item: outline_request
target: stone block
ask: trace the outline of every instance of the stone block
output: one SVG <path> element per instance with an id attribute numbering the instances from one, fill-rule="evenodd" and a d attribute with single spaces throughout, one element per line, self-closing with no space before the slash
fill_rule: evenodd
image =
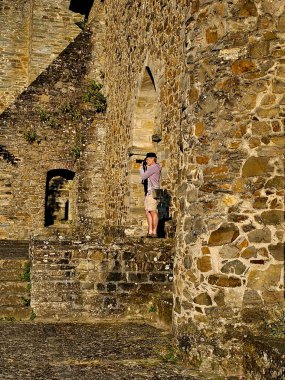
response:
<path id="1" fill-rule="evenodd" d="M 221 271 L 223 273 L 233 274 L 240 275 L 244 273 L 247 268 L 240 260 L 234 260 L 228 262 L 222 266 Z"/>
<path id="2" fill-rule="evenodd" d="M 243 308 L 241 313 L 242 321 L 245 323 L 251 324 L 256 324 L 264 321 L 268 319 L 268 314 L 266 310 L 264 308 L 260 307 L 259 308 L 255 305 L 254 307 L 249 307 Z"/>
<path id="3" fill-rule="evenodd" d="M 262 222 L 266 225 L 276 225 L 280 224 L 284 222 L 284 211 L 278 210 L 271 210 L 269 211 L 265 211 L 261 213 L 261 218 Z"/>
<path id="4" fill-rule="evenodd" d="M 200 165 L 204 164 L 208 164 L 208 163 L 210 159 L 208 156 L 196 156 L 196 160 L 197 164 L 201 164 Z"/>
<path id="5" fill-rule="evenodd" d="M 126 278 L 125 274 L 118 272 L 110 272 L 109 274 L 108 272 L 107 281 L 117 282 L 120 281 L 125 281 L 126 279 Z"/>
<path id="6" fill-rule="evenodd" d="M 269 123 L 265 122 L 257 121 L 253 121 L 252 124 L 252 131 L 253 135 L 262 136 L 262 135 L 266 135 L 266 136 L 271 133 L 271 126 Z"/>
<path id="7" fill-rule="evenodd" d="M 262 157 L 255 157 L 251 156 L 253 157 L 248 158 L 246 162 L 244 164 L 242 170 L 242 175 L 243 177 L 247 177 L 262 176 L 267 174 L 271 169 L 266 158 Z"/>
<path id="8" fill-rule="evenodd" d="M 162 273 L 154 273 L 149 276 L 149 280 L 155 282 L 163 282 L 167 281 L 167 275 Z"/>
<path id="9" fill-rule="evenodd" d="M 252 60 L 248 59 L 239 59 L 232 64 L 231 68 L 233 73 L 237 75 L 239 75 L 247 72 L 252 71 L 256 69 L 256 65 L 255 64 Z"/>
<path id="10" fill-rule="evenodd" d="M 255 199 L 253 205 L 254 208 L 258 209 L 262 209 L 267 208 L 267 203 L 268 197 L 258 197 L 256 198 Z"/>
<path id="11" fill-rule="evenodd" d="M 280 281 L 281 277 L 282 265 L 270 265 L 268 268 L 262 271 L 259 269 L 253 269 L 249 271 L 247 286 L 252 289 L 257 290 L 261 290 L 266 289 L 271 291 L 272 287 L 277 287 Z"/>
<path id="12" fill-rule="evenodd" d="M 249 145 L 251 149 L 252 149 L 261 145 L 261 140 L 257 137 L 253 137 L 249 139 Z"/>
<path id="13" fill-rule="evenodd" d="M 274 105 L 277 103 L 276 99 L 276 95 L 270 94 L 265 94 L 260 103 L 261 106 L 269 107 Z M 268 133 L 272 132 L 271 131 L 271 129 L 269 125 L 265 123 L 261 122 L 262 125 L 258 126 L 257 124 L 257 129 L 259 126 L 260 131 L 263 132 L 264 135 L 267 128 L 268 129 Z M 259 123 L 258 121 L 257 123 Z"/>
<path id="14" fill-rule="evenodd" d="M 235 8 L 233 9 L 233 13 L 235 17 L 242 18 L 253 17 L 258 15 L 256 6 L 254 1 L 252 0 L 246 1 L 248 0 L 240 0 L 235 4 Z"/>
<path id="15" fill-rule="evenodd" d="M 32 312 L 32 311 L 29 307 L 19 306 L 12 306 L 14 307 L 8 306 L 2 306 L 4 307 L 0 307 L 0 319 L 13 319 L 23 321 L 21 320 L 26 320 L 26 321 L 30 319 Z"/>
<path id="16" fill-rule="evenodd" d="M 272 92 L 275 93 L 280 94 L 284 94 L 285 90 L 285 81 L 278 79 L 274 79 L 273 83 L 272 84 Z"/>
<path id="17" fill-rule="evenodd" d="M 243 298 L 243 307 L 253 306 L 257 306 L 261 307 L 263 306 L 263 302 L 259 294 L 256 290 L 254 290 L 248 289 L 250 290 L 245 290 L 245 292 Z"/>
<path id="18" fill-rule="evenodd" d="M 211 306 L 212 304 L 212 300 L 208 293 L 201 293 L 193 299 L 194 302 L 199 305 Z"/>
<path id="19" fill-rule="evenodd" d="M 205 128 L 205 126 L 203 122 L 199 122 L 195 124 L 195 133 L 196 137 L 200 137 L 203 136 Z"/>
<path id="20" fill-rule="evenodd" d="M 239 257 L 240 251 L 236 246 L 226 245 L 224 246 L 223 246 L 219 252 L 220 256 L 224 259 L 231 259 Z"/>
<path id="21" fill-rule="evenodd" d="M 266 289 L 262 289 L 262 297 L 266 305 L 267 304 L 274 304 L 276 305 L 278 303 L 282 305 L 283 303 L 284 305 L 284 291 L 282 290 L 276 290 Z"/>
<path id="22" fill-rule="evenodd" d="M 273 144 L 281 148 L 284 148 L 285 146 L 285 137 L 283 136 L 274 136 L 270 137 L 270 142 L 271 140 Z"/>
<path id="23" fill-rule="evenodd" d="M 208 244 L 210 246 L 215 246 L 227 244 L 233 242 L 239 235 L 239 231 L 238 227 L 231 223 L 223 223 L 217 230 L 212 232 L 209 239 Z"/>
<path id="24" fill-rule="evenodd" d="M 255 247 L 253 246 L 249 246 L 251 247 L 248 247 L 244 250 L 242 251 L 241 256 L 242 258 L 249 259 L 257 257 L 257 251 Z"/>
<path id="25" fill-rule="evenodd" d="M 193 260 L 192 255 L 187 255 L 184 257 L 183 264 L 185 269 L 189 269 L 192 268 L 193 262 Z"/>
<path id="26" fill-rule="evenodd" d="M 211 167 L 205 168 L 203 172 L 205 180 L 206 179 L 221 179 L 226 177 L 229 170 L 230 169 L 226 166 L 222 165 L 221 166 Z"/>
<path id="27" fill-rule="evenodd" d="M 203 255 L 206 255 L 211 253 L 209 248 L 205 246 L 201 248 L 201 251 Z"/>
<path id="28" fill-rule="evenodd" d="M 242 283 L 240 278 L 236 277 L 221 275 L 210 275 L 208 279 L 209 284 L 222 287 L 228 287 L 233 288 L 242 286 Z"/>
<path id="29" fill-rule="evenodd" d="M 96 261 L 102 261 L 104 258 L 104 253 L 101 251 L 96 251 L 94 252 L 90 252 L 92 253 L 88 254 L 88 259 L 90 259 Z"/>
<path id="30" fill-rule="evenodd" d="M 269 42 L 267 41 L 262 40 L 251 44 L 249 47 L 249 57 L 253 59 L 258 58 L 263 58 L 267 56 L 268 56 L 269 50 Z"/>
<path id="31" fill-rule="evenodd" d="M 204 256 L 197 259 L 197 268 L 202 272 L 207 272 L 212 270 L 211 256 Z"/>
<path id="32" fill-rule="evenodd" d="M 257 115 L 261 118 L 274 118 L 278 117 L 278 116 L 280 112 L 280 107 L 278 106 L 276 106 L 271 108 L 267 108 L 259 107 L 256 111 Z"/>
<path id="33" fill-rule="evenodd" d="M 218 307 L 225 306 L 225 297 L 224 290 L 219 290 L 219 292 L 215 295 L 214 300 L 216 303 Z"/>
<path id="34" fill-rule="evenodd" d="M 206 114 L 212 113 L 216 110 L 218 106 L 218 102 L 216 98 L 211 94 L 207 94 L 200 96 L 198 104 Z"/>
<path id="35" fill-rule="evenodd" d="M 137 289 L 138 285 L 135 283 L 119 283 L 118 285 L 118 289 L 124 292 L 134 291 L 132 290 Z M 144 283 L 143 285 L 145 285 Z"/>
<path id="36" fill-rule="evenodd" d="M 206 40 L 208 44 L 214 43 L 217 42 L 218 38 L 218 33 L 216 28 L 208 28 L 206 31 Z"/>
<path id="37" fill-rule="evenodd" d="M 117 289 L 117 285 L 113 283 L 107 283 L 106 286 L 107 292 L 115 292 Z"/>
<path id="38" fill-rule="evenodd" d="M 285 257 L 284 256 L 284 243 L 279 243 L 275 245 L 272 244 L 268 246 L 269 251 L 272 256 L 273 256 L 275 260 L 280 261 L 284 261 Z"/>
<path id="39" fill-rule="evenodd" d="M 144 282 L 148 282 L 149 278 L 148 279 L 148 274 L 144 273 L 127 273 L 127 277 L 128 281 L 137 283 Z"/>
<path id="40" fill-rule="evenodd" d="M 265 228 L 263 229 L 257 229 L 249 232 L 248 234 L 248 238 L 250 242 L 259 243 L 267 243 L 271 242 L 271 232 L 269 228 Z"/>

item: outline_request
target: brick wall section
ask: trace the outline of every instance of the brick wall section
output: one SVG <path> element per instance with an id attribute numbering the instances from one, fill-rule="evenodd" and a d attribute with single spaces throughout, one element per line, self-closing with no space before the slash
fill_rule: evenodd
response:
<path id="1" fill-rule="evenodd" d="M 80 32 L 80 28 L 74 23 L 83 21 L 83 16 L 72 12 L 68 10 L 69 2 L 65 0 L 56 1 L 34 0 L 23 0 L 19 1 L 3 0 L 0 6 L 0 17 L 2 28 L 0 40 L 1 41 L 0 84 L 0 113 L 43 71 L 48 67 L 51 63 L 69 44 Z"/>
<path id="2" fill-rule="evenodd" d="M 87 241 L 83 242 L 51 241 L 35 241 L 32 247 L 32 306 L 37 316 L 41 319 L 52 318 L 82 320 L 88 320 L 102 317 L 111 318 L 142 318 L 151 319 L 158 315 L 162 322 L 170 324 L 172 311 L 173 251 L 173 244 L 172 240 L 121 239 L 117 238 L 112 241 Z"/>
<path id="3" fill-rule="evenodd" d="M 75 172 L 75 188 L 77 189 L 73 209 L 74 218 L 71 225 L 63 226 L 61 233 L 70 234 L 81 225 L 83 234 L 85 226 L 91 227 L 94 223 L 100 227 L 102 223 L 95 223 L 96 218 L 102 218 L 104 213 L 103 204 L 103 163 L 101 159 L 104 143 L 105 126 L 103 114 L 98 114 L 92 105 L 84 100 L 84 95 L 88 90 L 90 80 L 88 76 L 92 47 L 90 30 L 86 30 L 37 78 L 0 117 L 1 177 L 1 212 L 0 237 L 11 239 L 27 239 L 32 234 L 40 234 L 47 235 L 59 232 L 52 228 L 44 228 L 46 180 L 47 172 L 54 169 L 67 169 Z M 29 143 L 25 137 L 26 132 L 31 130 L 36 132 L 37 138 L 35 142 Z M 82 157 L 76 160 L 72 153 L 74 148 L 79 148 Z M 14 164 L 10 160 L 14 157 Z M 66 111 L 67 106 L 72 107 Z"/>

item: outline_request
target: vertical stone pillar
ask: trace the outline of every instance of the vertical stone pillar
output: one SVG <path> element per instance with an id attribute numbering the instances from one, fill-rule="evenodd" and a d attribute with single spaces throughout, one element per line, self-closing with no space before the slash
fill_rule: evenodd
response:
<path id="1" fill-rule="evenodd" d="M 284 4 L 269 2 L 239 0 L 233 3 L 225 1 L 204 3 L 192 2 L 185 21 L 185 63 L 183 85 L 184 94 L 181 124 L 180 184 L 178 193 L 180 205 L 175 266 L 175 296 L 174 319 L 179 343 L 193 366 L 215 370 L 227 375 L 243 375 L 243 340 L 250 334 L 270 334 L 266 327 L 269 321 L 278 321 L 284 306 L 284 201 L 284 169 L 282 162 L 284 139 L 281 123 L 284 110 L 284 60 L 279 47 L 284 44 Z"/>

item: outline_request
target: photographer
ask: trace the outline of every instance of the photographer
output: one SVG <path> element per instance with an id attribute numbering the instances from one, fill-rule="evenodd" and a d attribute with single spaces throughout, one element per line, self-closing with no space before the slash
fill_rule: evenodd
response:
<path id="1" fill-rule="evenodd" d="M 147 153 L 146 157 L 144 160 L 140 169 L 140 175 L 141 175 L 145 190 L 145 207 L 148 226 L 148 232 L 147 237 L 155 238 L 157 237 L 158 215 L 157 205 L 158 201 L 153 198 L 153 190 L 159 189 L 160 183 L 160 177 L 161 169 L 160 165 L 156 162 L 157 158 L 156 153 Z"/>

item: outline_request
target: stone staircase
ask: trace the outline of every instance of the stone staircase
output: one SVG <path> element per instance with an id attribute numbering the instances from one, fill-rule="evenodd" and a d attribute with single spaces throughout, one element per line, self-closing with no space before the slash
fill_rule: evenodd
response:
<path id="1" fill-rule="evenodd" d="M 0 319 L 5 320 L 26 320 L 30 318 L 32 314 L 32 310 L 30 307 L 30 282 L 29 278 L 30 274 L 29 261 L 29 241 L 0 240 Z"/>

